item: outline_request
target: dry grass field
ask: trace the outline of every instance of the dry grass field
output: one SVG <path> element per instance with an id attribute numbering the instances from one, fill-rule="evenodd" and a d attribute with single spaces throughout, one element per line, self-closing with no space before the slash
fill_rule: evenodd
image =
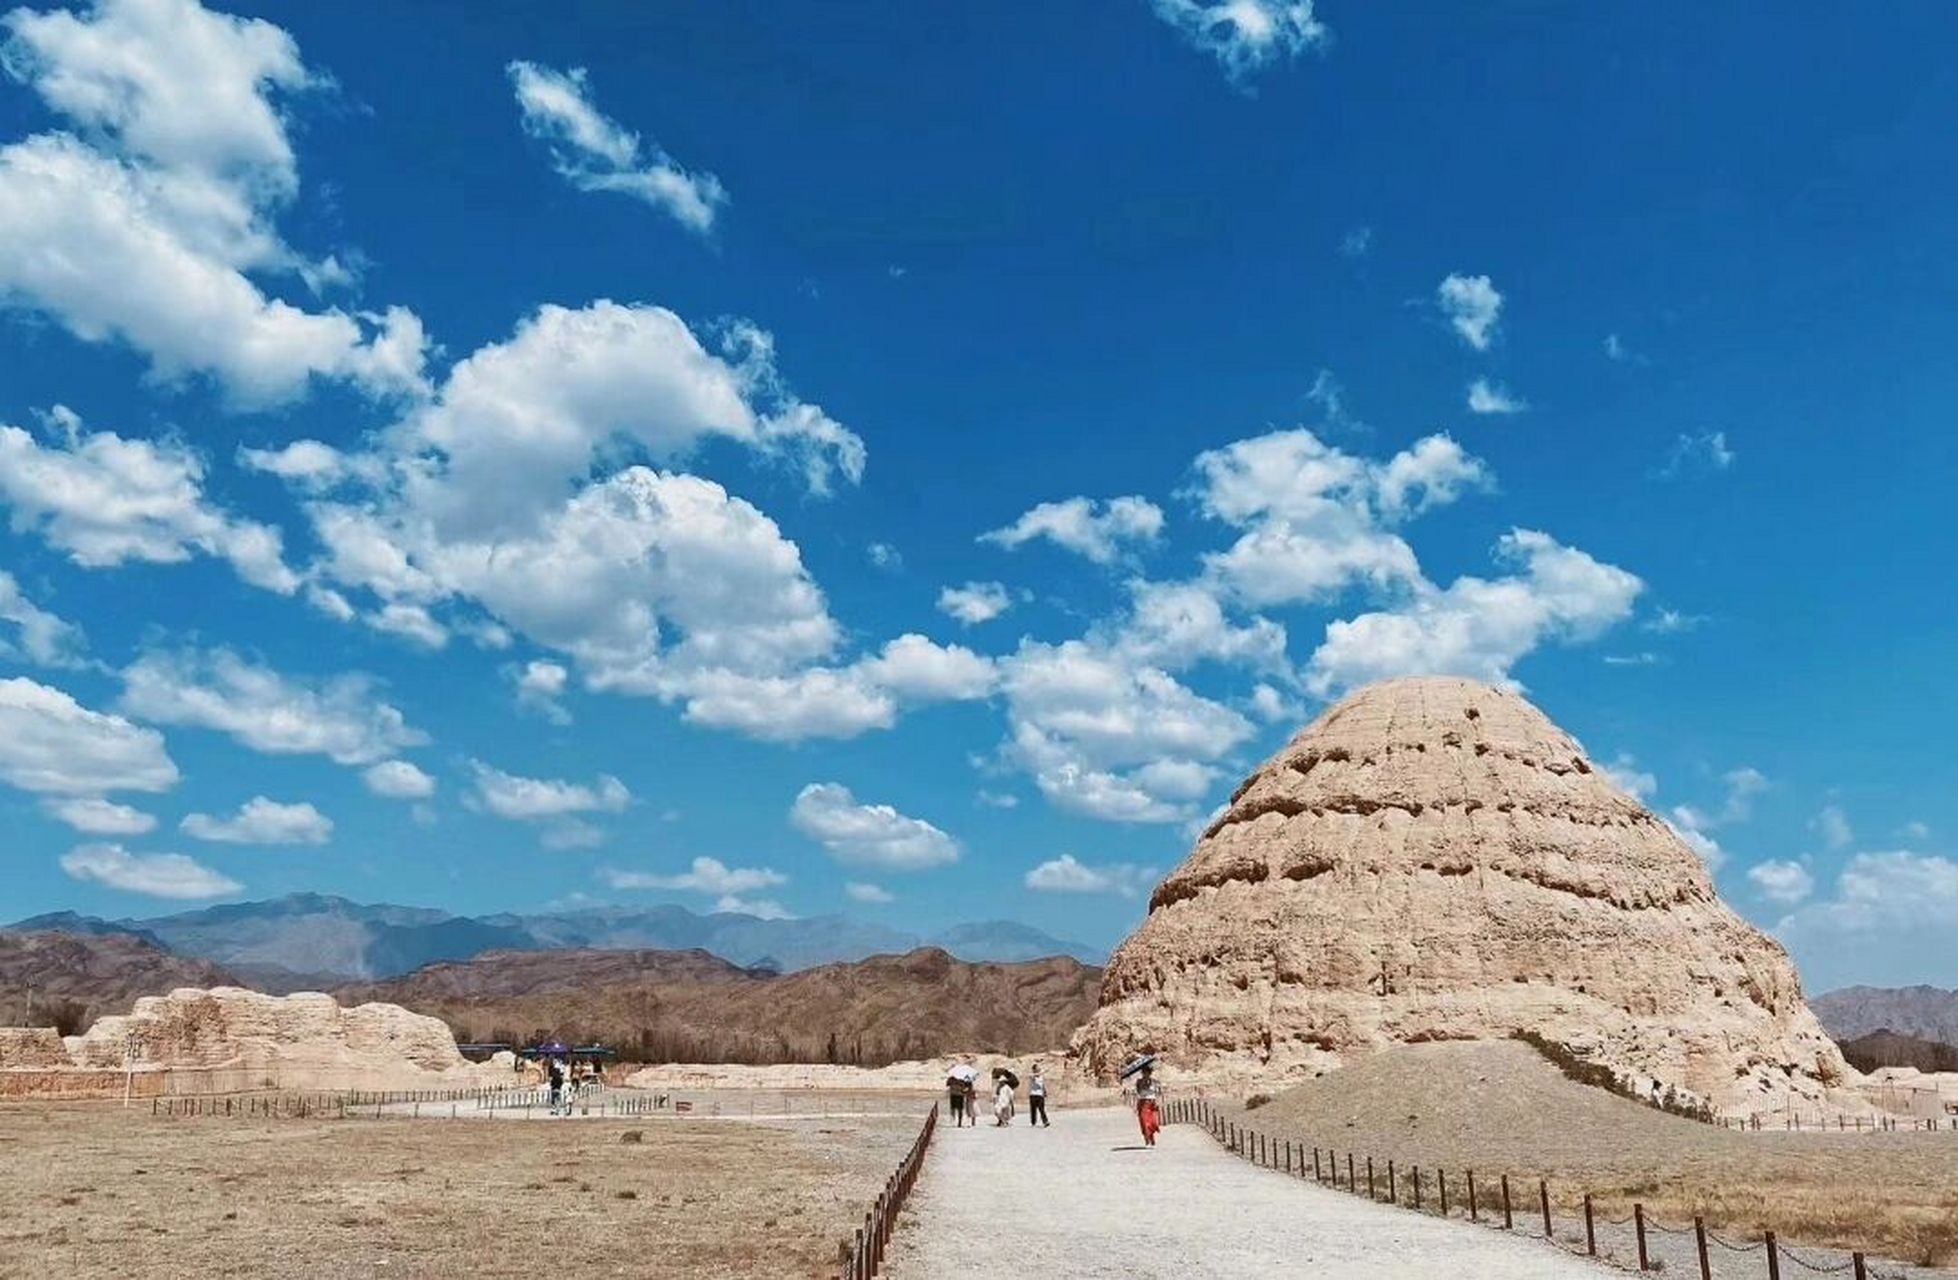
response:
<path id="1" fill-rule="evenodd" d="M 1674 1117 L 1569 1080 L 1527 1046 L 1512 1042 L 1418 1044 L 1392 1050 L 1282 1094 L 1255 1109 L 1225 1108 L 1229 1118 L 1268 1134 L 1396 1162 L 1401 1169 L 1446 1167 L 1452 1179 L 1471 1167 L 1486 1187 L 1501 1173 L 1525 1176 L 1533 1198 L 1536 1177 L 1548 1178 L 1555 1199 L 1570 1208 L 1589 1190 L 1600 1212 L 1623 1216 L 1635 1200 L 1674 1226 L 1703 1214 L 1711 1228 L 1757 1238 L 1761 1229 L 1775 1229 L 1784 1241 L 1868 1250 L 1915 1265 L 1958 1265 L 1958 1133 L 1738 1133 Z"/>
<path id="2" fill-rule="evenodd" d="M 914 1136 L 921 1116 L 813 1121 L 784 1124 L 709 1121 L 167 1120 L 105 1104 L 0 1107 L 0 1277 L 140 1277 L 305 1275 L 314 1277 L 593 1276 L 761 1278 L 833 1276 L 837 1249 Z M 644 1141 L 621 1142 L 635 1128 Z"/>

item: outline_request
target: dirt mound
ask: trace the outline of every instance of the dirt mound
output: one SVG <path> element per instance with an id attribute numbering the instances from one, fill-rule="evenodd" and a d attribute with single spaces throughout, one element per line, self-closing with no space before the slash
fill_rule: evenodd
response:
<path id="1" fill-rule="evenodd" d="M 211 987 L 235 985 L 234 977 L 215 964 L 174 954 L 141 937 L 128 933 L 88 933 L 37 931 L 0 931 L 0 1015 L 34 1026 L 55 1026 L 64 1034 L 78 1034 L 102 1015 L 128 1012 L 137 997 L 160 994 L 182 987 Z M 33 1009 L 23 1007 L 31 990 Z"/>
<path id="2" fill-rule="evenodd" d="M 1209 1078 L 1282 1084 L 1398 1043 L 1502 1038 L 1532 1031 L 1643 1086 L 1655 1081 L 1739 1111 L 1767 1110 L 1789 1095 L 1816 1101 L 1847 1079 L 1848 1067 L 1807 1006 L 1785 950 L 1723 905 L 1700 858 L 1662 821 L 1599 774 L 1574 740 L 1518 695 L 1468 680 L 1424 677 L 1373 685 L 1331 708 L 1247 780 L 1188 857 L 1154 892 L 1148 918 L 1109 962 L 1097 1015 L 1075 1043 L 1102 1072 L 1144 1047 Z"/>
<path id="3" fill-rule="evenodd" d="M 1411 1045 L 1391 1048 L 1283 1093 L 1253 1109 L 1226 1107 L 1230 1118 L 1270 1135 L 1399 1165 L 1459 1174 L 1473 1168 L 1488 1186 L 1500 1172 L 1519 1177 L 1531 1191 L 1541 1176 L 1564 1203 L 1590 1190 L 1601 1211 L 1620 1216 L 1637 1200 L 1675 1226 L 1703 1213 L 1712 1227 L 1752 1234 L 1772 1226 L 1786 1239 L 1851 1248 L 1876 1248 L 1908 1260 L 1958 1260 L 1958 1148 L 1947 1133 L 1783 1133 L 1768 1116 L 1762 1133 L 1742 1133 L 1679 1118 L 1568 1079 L 1533 1049 L 1516 1041 Z"/>
<path id="4" fill-rule="evenodd" d="M 733 966 L 702 951 L 615 951 L 501 952 L 458 963 L 434 965 L 399 980 L 340 989 L 342 999 L 380 999 L 441 1018 L 464 1040 L 525 1040 L 544 1035 L 605 1042 L 653 1060 L 688 1062 L 881 1064 L 969 1050 L 1040 1051 L 1065 1042 L 1094 1009 L 1100 971 L 1065 957 L 1009 964 L 965 963 L 934 947 L 903 954 L 824 966 L 784 975 Z"/>

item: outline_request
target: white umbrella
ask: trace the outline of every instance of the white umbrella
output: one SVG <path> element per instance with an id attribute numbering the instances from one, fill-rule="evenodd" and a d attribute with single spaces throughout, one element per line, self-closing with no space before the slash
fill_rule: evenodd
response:
<path id="1" fill-rule="evenodd" d="M 971 1082 L 976 1081 L 978 1074 L 977 1068 L 969 1064 L 962 1063 L 954 1066 L 948 1071 L 948 1079 L 964 1082 Z"/>

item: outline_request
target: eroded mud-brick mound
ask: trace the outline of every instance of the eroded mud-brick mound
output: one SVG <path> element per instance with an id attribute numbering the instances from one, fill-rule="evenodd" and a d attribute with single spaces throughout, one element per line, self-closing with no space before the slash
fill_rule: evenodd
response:
<path id="1" fill-rule="evenodd" d="M 1135 1050 L 1156 1049 L 1174 1066 L 1217 1082 L 1283 1083 L 1390 1044 L 1536 1033 L 1649 1089 L 1651 1082 L 1690 1091 L 1724 1109 L 1759 1109 L 1792 1095 L 1816 1099 L 1845 1078 L 1844 1060 L 1807 1006 L 1785 950 L 1723 905 L 1700 858 L 1664 822 L 1610 783 L 1573 740 L 1521 696 L 1465 679 L 1416 677 L 1370 686 L 1328 710 L 1250 777 L 1182 864 L 1156 888 L 1145 923 L 1116 952 L 1105 972 L 1098 1010 L 1075 1043 L 1094 1071 L 1107 1072 Z"/>

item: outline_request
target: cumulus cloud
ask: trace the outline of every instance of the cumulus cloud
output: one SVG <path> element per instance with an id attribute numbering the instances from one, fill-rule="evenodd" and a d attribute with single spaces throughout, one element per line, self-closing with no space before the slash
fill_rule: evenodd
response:
<path id="1" fill-rule="evenodd" d="M 853 901 L 871 905 L 880 905 L 892 903 L 896 900 L 895 895 L 878 884 L 852 881 L 846 883 L 844 887 L 846 895 Z"/>
<path id="2" fill-rule="evenodd" d="M 52 817 L 85 834 L 132 836 L 146 834 L 156 828 L 158 822 L 154 816 L 134 808 L 99 797 L 73 797 L 69 798 L 51 798 L 43 802 L 43 808 Z"/>
<path id="3" fill-rule="evenodd" d="M 1778 904 L 1791 905 L 1799 903 L 1809 896 L 1814 886 L 1813 878 L 1807 868 L 1797 862 L 1785 860 L 1766 860 L 1748 868 L 1747 877 L 1763 897 Z"/>
<path id="4" fill-rule="evenodd" d="M 1130 899 L 1147 890 L 1153 885 L 1156 873 L 1154 869 L 1129 863 L 1084 864 L 1069 853 L 1039 864 L 1025 874 L 1024 881 L 1027 888 L 1038 891 L 1068 893 L 1111 893 Z"/>
<path id="5" fill-rule="evenodd" d="M 0 424 L 0 502 L 7 504 L 12 529 L 35 533 L 82 567 L 113 567 L 130 561 L 176 564 L 198 553 L 227 561 L 244 581 L 283 594 L 293 594 L 301 580 L 284 562 L 281 534 L 271 526 L 231 516 L 208 504 L 203 493 L 204 468 L 201 459 L 182 444 L 125 439 L 110 431 L 86 432 L 73 413 L 58 407 L 49 417 L 58 437 L 44 443 L 22 428 Z"/>
<path id="6" fill-rule="evenodd" d="M 1001 755 L 1028 772 L 1045 798 L 1063 809 L 1108 821 L 1168 823 L 1185 819 L 1216 775 L 1215 762 L 1252 735 L 1255 727 L 1237 711 L 1198 695 L 1167 672 L 1115 650 L 1076 640 L 1054 645 L 1025 640 L 1014 655 L 1001 660 L 1002 688 L 1007 701 L 1009 737 Z"/>
<path id="7" fill-rule="evenodd" d="M 66 692 L 22 677 L 0 680 L 0 781 L 25 791 L 89 797 L 117 791 L 162 792 L 176 785 L 180 774 L 165 749 L 162 734 L 116 715 L 94 711 L 80 705 Z"/>
<path id="8" fill-rule="evenodd" d="M 605 869 L 600 872 L 600 878 L 611 888 L 621 890 L 661 890 L 697 892 L 717 896 L 742 894 L 787 884 L 788 877 L 772 869 L 729 867 L 717 859 L 702 856 L 694 858 L 686 873 L 661 874 Z"/>
<path id="9" fill-rule="evenodd" d="M 123 891 L 167 899 L 192 900 L 237 894 L 244 886 L 186 856 L 174 853 L 136 854 L 116 843 L 97 843 L 78 846 L 62 856 L 59 863 L 66 874 L 77 880 L 92 882 Z"/>
<path id="10" fill-rule="evenodd" d="M 551 779 L 531 778 L 508 773 L 478 761 L 470 762 L 474 777 L 473 804 L 498 817 L 519 821 L 541 821 L 590 812 L 622 812 L 632 800 L 630 791 L 618 778 L 603 774 L 590 784 Z"/>
<path id="11" fill-rule="evenodd" d="M 1533 530 L 1515 529 L 1498 541 L 1496 557 L 1518 571 L 1494 580 L 1465 575 L 1444 589 L 1421 582 L 1405 605 L 1330 623 L 1307 668 L 1307 685 L 1321 697 L 1386 677 L 1410 674 L 1458 674 L 1508 685 L 1510 668 L 1524 656 L 1546 642 L 1577 642 L 1591 639 L 1629 617 L 1643 584 L 1638 577 Z"/>
<path id="12" fill-rule="evenodd" d="M 10 642 L 0 630 L 0 657 L 18 654 L 41 666 L 63 668 L 79 667 L 86 642 L 80 628 L 40 607 L 27 597 L 12 574 L 0 569 L 0 623 L 13 627 L 14 639 Z"/>
<path id="13" fill-rule="evenodd" d="M 1598 768 L 1612 784 L 1642 803 L 1650 801 L 1657 792 L 1657 780 L 1654 774 L 1639 767 L 1634 757 L 1621 752 L 1612 762 L 1599 762 Z"/>
<path id="14" fill-rule="evenodd" d="M 369 790 L 377 795 L 395 799 L 423 799 L 432 795 L 436 788 L 435 780 L 420 768 L 407 760 L 393 759 L 374 764 L 363 770 L 362 779 Z"/>
<path id="15" fill-rule="evenodd" d="M 1737 456 L 1724 431 L 1692 434 L 1682 433 L 1677 436 L 1657 474 L 1660 479 L 1678 479 L 1689 476 L 1715 474 L 1732 468 Z"/>
<path id="16" fill-rule="evenodd" d="M 859 803 L 849 788 L 837 783 L 815 783 L 801 789 L 790 810 L 791 824 L 804 834 L 821 844 L 833 857 L 846 864 L 878 867 L 894 871 L 920 870 L 955 862 L 961 853 L 957 840 L 928 821 L 904 815 L 890 805 Z"/>
<path id="17" fill-rule="evenodd" d="M 1037 505 L 1006 526 L 980 535 L 979 540 L 1013 550 L 1036 538 L 1045 538 L 1098 564 L 1110 564 L 1128 552 L 1132 545 L 1150 542 L 1160 535 L 1165 520 L 1161 508 L 1139 496 L 1122 496 L 1104 502 L 1079 496 Z"/>
<path id="18" fill-rule="evenodd" d="M 1313 0 L 1150 0 L 1156 16 L 1176 30 L 1193 47 L 1216 58 L 1232 81 L 1238 82 L 1278 61 L 1289 61 L 1310 50 L 1322 49 L 1332 38 L 1329 28 L 1315 16 Z"/>
<path id="19" fill-rule="evenodd" d="M 990 621 L 1006 612 L 1012 606 L 1012 597 L 1003 584 L 995 581 L 984 582 L 972 581 L 958 587 L 947 586 L 941 590 L 937 603 L 938 609 L 968 626 Z"/>
<path id="20" fill-rule="evenodd" d="M 1476 350 L 1486 350 L 1494 339 L 1504 298 L 1487 275 L 1467 276 L 1451 272 L 1437 288 L 1437 303 L 1443 315 L 1463 341 Z"/>
<path id="21" fill-rule="evenodd" d="M 1487 467 L 1445 435 L 1428 436 L 1383 462 L 1371 462 L 1328 444 L 1311 432 L 1299 428 L 1245 439 L 1199 455 L 1193 466 L 1198 480 L 1191 492 L 1204 515 L 1247 531 L 1227 550 L 1204 556 L 1206 575 L 1226 587 L 1235 599 L 1257 606 L 1326 601 L 1357 583 L 1383 590 L 1404 587 L 1421 579 L 1416 556 L 1394 526 L 1492 483 Z"/>
<path id="22" fill-rule="evenodd" d="M 1832 804 L 1823 807 L 1812 821 L 1811 826 L 1821 837 L 1826 848 L 1832 851 L 1838 851 L 1848 848 L 1855 840 L 1854 832 L 1845 812 L 1840 806 Z"/>
<path id="23" fill-rule="evenodd" d="M 43 133 L 0 148 L 0 291 L 12 305 L 49 315 L 84 341 L 121 340 L 146 354 L 159 377 L 208 372 L 242 403 L 261 404 L 292 398 L 314 377 L 344 379 L 380 395 L 419 391 L 425 341 L 419 321 L 403 308 L 378 314 L 304 310 L 265 293 L 253 272 L 326 279 L 338 264 L 309 264 L 282 241 L 270 218 L 297 191 L 297 172 L 281 109 L 286 99 L 316 82 L 288 34 L 273 24 L 211 12 L 192 0 L 103 0 L 85 15 L 17 9 L 3 19 L 9 35 L 0 68 L 32 88 L 78 131 Z"/>
<path id="24" fill-rule="evenodd" d="M 1502 385 L 1479 376 L 1470 383 L 1467 393 L 1467 407 L 1473 413 L 1480 415 L 1511 415 L 1523 412 L 1529 407 L 1526 401 L 1512 393 Z"/>
<path id="25" fill-rule="evenodd" d="M 535 712 L 555 724 L 564 725 L 571 723 L 572 717 L 559 700 L 567 686 L 569 674 L 565 666 L 545 660 L 534 660 L 511 672 L 519 707 Z"/>
<path id="26" fill-rule="evenodd" d="M 689 173 L 657 145 L 643 139 L 596 109 L 586 70 L 577 67 L 563 72 L 524 61 L 513 61 L 507 68 L 521 110 L 524 132 L 548 144 L 556 172 L 581 191 L 609 191 L 630 196 L 666 212 L 690 230 L 703 234 L 710 231 L 719 208 L 727 202 L 727 191 L 711 173 Z"/>
<path id="27" fill-rule="evenodd" d="M 314 679 L 288 677 L 226 649 L 147 653 L 123 671 L 122 709 L 153 722 L 217 730 L 254 750 L 270 754 L 318 754 L 344 765 L 368 765 L 394 755 L 401 748 L 426 744 L 427 736 L 408 724 L 400 711 L 379 698 L 376 681 L 359 673 Z"/>
<path id="28" fill-rule="evenodd" d="M 1777 923 L 1776 932 L 1799 957 L 1807 983 L 1819 987 L 1858 982 L 1896 986 L 1911 982 L 1958 983 L 1958 968 L 1948 942 L 1958 925 L 1958 862 L 1946 856 L 1905 851 L 1857 852 L 1841 869 L 1830 892 L 1796 909 Z"/>
<path id="29" fill-rule="evenodd" d="M 334 829 L 334 822 L 310 803 L 282 803 L 258 795 L 243 804 L 235 815 L 220 817 L 199 812 L 187 815 L 180 824 L 182 831 L 196 839 L 213 842 L 254 845 L 321 845 L 327 843 Z"/>

